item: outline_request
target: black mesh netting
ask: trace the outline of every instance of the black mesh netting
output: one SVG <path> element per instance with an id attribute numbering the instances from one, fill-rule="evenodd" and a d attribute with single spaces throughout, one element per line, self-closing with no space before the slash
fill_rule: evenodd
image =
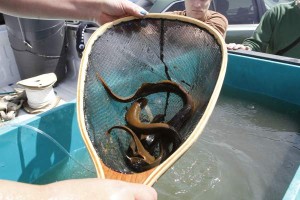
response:
<path id="1" fill-rule="evenodd" d="M 214 37 L 205 29 L 189 23 L 177 20 L 163 19 L 151 19 L 147 18 L 123 22 L 108 29 L 95 41 L 90 52 L 86 72 L 83 101 L 85 122 L 89 136 L 99 156 L 106 166 L 116 171 L 124 173 L 133 173 L 132 168 L 126 163 L 126 153 L 133 138 L 123 130 L 115 129 L 108 136 L 106 133 L 108 129 L 116 125 L 126 125 L 125 115 L 133 101 L 126 103 L 119 102 L 113 99 L 106 91 L 96 75 L 100 75 L 114 93 L 124 97 L 132 95 L 144 83 L 155 83 L 165 80 L 171 80 L 181 85 L 192 96 L 195 106 L 195 110 L 192 116 L 179 131 L 184 141 L 191 133 L 199 122 L 212 94 L 220 71 L 222 60 L 221 46 Z M 143 123 L 150 123 L 156 115 L 165 115 L 164 122 L 169 121 L 183 106 L 183 100 L 175 93 L 161 92 L 152 94 L 147 96 L 148 104 L 142 111 L 140 119 Z M 156 158 L 160 152 L 158 146 L 153 154 Z"/>

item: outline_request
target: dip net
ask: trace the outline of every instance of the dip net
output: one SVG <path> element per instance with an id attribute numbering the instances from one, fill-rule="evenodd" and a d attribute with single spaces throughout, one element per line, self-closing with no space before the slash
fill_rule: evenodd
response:
<path id="1" fill-rule="evenodd" d="M 192 113 L 184 123 L 178 122 L 180 127 L 175 128 L 181 139 L 179 147 L 175 147 L 175 143 L 170 142 L 167 146 L 167 152 L 159 164 L 167 162 L 170 156 L 181 156 L 197 138 L 203 129 L 208 118 L 202 119 L 213 95 L 215 90 L 214 100 L 210 108 L 214 107 L 224 77 L 227 58 L 223 40 L 219 34 L 206 25 L 186 17 L 161 15 L 156 15 L 141 19 L 131 18 L 104 25 L 93 34 L 85 50 L 80 71 L 78 94 L 78 107 L 79 123 L 86 143 L 92 146 L 92 152 L 98 156 L 99 162 L 114 171 L 124 174 L 140 173 L 155 166 L 145 168 L 133 167 L 128 164 L 128 157 L 134 157 L 142 159 L 142 155 L 134 155 L 133 151 L 138 147 L 133 141 L 133 136 L 126 131 L 115 127 L 108 135 L 107 131 L 114 126 L 125 126 L 130 127 L 125 117 L 135 102 L 142 97 L 147 98 L 147 105 L 142 108 L 138 116 L 141 124 L 152 124 L 156 122 L 168 124 L 184 108 L 186 103 L 181 96 L 174 92 L 157 90 L 146 95 L 141 95 L 135 99 L 127 102 L 120 102 L 113 98 L 106 90 L 99 77 L 106 83 L 108 88 L 115 94 L 122 97 L 127 97 L 136 93 L 144 83 L 159 83 L 166 80 L 181 86 L 192 99 L 194 107 Z M 160 157 L 162 143 L 157 142 L 153 144 L 150 143 L 156 139 L 154 134 L 149 134 L 143 142 L 144 146 L 152 145 L 151 150 L 147 149 L 150 155 L 156 159 Z M 217 82 L 219 86 L 215 92 Z M 200 125 L 203 119 L 204 125 Z M 180 147 L 181 151 L 177 152 Z"/>

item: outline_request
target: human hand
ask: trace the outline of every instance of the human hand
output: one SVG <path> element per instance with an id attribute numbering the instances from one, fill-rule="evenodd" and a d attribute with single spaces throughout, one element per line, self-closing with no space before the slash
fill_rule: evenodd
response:
<path id="1" fill-rule="evenodd" d="M 98 16 L 96 16 L 95 21 L 99 23 L 99 24 L 103 24 L 123 17 L 129 16 L 142 17 L 146 15 L 148 13 L 144 9 L 128 0 L 102 0 L 101 3 L 101 7 Z"/>
<path id="2" fill-rule="evenodd" d="M 227 45 L 227 49 L 230 50 L 236 50 L 240 49 L 245 50 L 250 50 L 251 51 L 252 50 L 251 47 L 243 45 L 243 44 L 230 43 L 228 44 Z"/>
<path id="3" fill-rule="evenodd" d="M 90 200 L 90 199 L 113 200 L 157 200 L 157 193 L 152 187 L 141 184 L 137 184 L 114 180 L 95 178 L 88 179 L 78 179 L 62 181 L 57 182 L 45 185 L 36 185 L 17 182 L 5 180 L 0 180 L 0 199 L 15 199 L 30 200 L 53 199 L 57 200 L 70 199 L 74 200 L 81 199 L 85 199 Z"/>
<path id="4" fill-rule="evenodd" d="M 130 183 L 121 181 L 95 178 L 87 179 L 70 180 L 58 182 L 52 184 L 46 185 L 49 199 L 90 199 L 113 200 L 157 200 L 157 193 L 152 187 L 141 184 Z"/>

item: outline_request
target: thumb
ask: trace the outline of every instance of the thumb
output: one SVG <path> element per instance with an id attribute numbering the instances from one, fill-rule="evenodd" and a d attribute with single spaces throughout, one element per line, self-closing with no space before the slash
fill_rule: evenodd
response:
<path id="1" fill-rule="evenodd" d="M 130 183 L 126 183 L 128 184 L 123 188 L 119 188 L 117 193 L 116 193 L 112 196 L 116 199 L 131 200 L 157 200 L 157 193 L 155 189 L 149 186 L 141 184 Z"/>
<path id="2" fill-rule="evenodd" d="M 139 189 L 138 187 L 135 191 L 135 199 L 138 200 L 157 200 L 157 193 L 155 189 L 149 186 L 143 186 L 147 188 L 146 189 L 141 187 L 141 185 Z"/>

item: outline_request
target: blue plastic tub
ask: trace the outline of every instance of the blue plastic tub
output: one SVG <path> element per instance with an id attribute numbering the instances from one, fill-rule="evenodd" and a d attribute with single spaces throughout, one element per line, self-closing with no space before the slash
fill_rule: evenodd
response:
<path id="1" fill-rule="evenodd" d="M 65 104 L 33 118 L 20 124 L 11 123 L 11 126 L 7 126 L 4 128 L 0 128 L 0 179 L 12 180 L 17 181 L 31 183 L 35 181 L 62 161 L 68 156 L 48 138 L 32 129 L 29 126 L 35 127 L 48 134 L 67 150 L 70 153 L 85 148 L 85 146 L 82 140 L 78 126 L 76 112 L 76 102 L 70 102 L 72 103 Z"/>
<path id="2" fill-rule="evenodd" d="M 68 156 L 58 148 L 51 140 L 31 129 L 21 124 L 0 128 L 0 179 L 4 179 L 30 183 L 34 182 L 65 159 Z M 276 98 L 296 105 L 300 105 L 300 66 L 295 63 L 291 63 L 237 54 L 230 54 L 225 80 L 225 84 L 232 87 L 258 93 Z M 60 106 L 23 123 L 37 128 L 47 133 L 61 144 L 71 154 L 77 151 L 86 148 L 82 140 L 78 126 L 76 112 L 76 101 Z M 285 196 L 285 199 L 299 199 L 300 171 L 298 170 Z"/>

